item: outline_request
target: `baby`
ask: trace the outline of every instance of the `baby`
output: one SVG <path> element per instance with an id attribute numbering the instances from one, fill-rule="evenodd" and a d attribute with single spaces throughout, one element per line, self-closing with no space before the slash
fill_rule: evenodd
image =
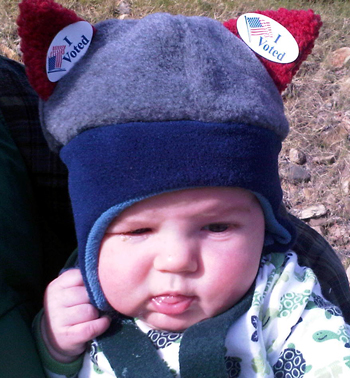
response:
<path id="1" fill-rule="evenodd" d="M 236 188 L 211 188 L 190 189 L 161 194 L 139 202 L 126 209 L 109 226 L 102 241 L 99 256 L 98 274 L 102 290 L 109 304 L 118 312 L 143 322 L 147 327 L 175 332 L 181 332 L 201 321 L 224 312 L 234 305 L 247 293 L 254 281 L 259 267 L 264 240 L 264 215 L 258 200 L 247 190 Z M 50 352 L 63 362 L 77 357 L 85 350 L 86 342 L 106 330 L 109 325 L 108 317 L 98 318 L 98 313 L 90 304 L 79 270 L 68 270 L 48 287 L 43 331 L 48 347 L 54 346 Z"/>
<path id="2" fill-rule="evenodd" d="M 50 1 L 38 8 L 39 0 L 25 0 L 21 5 L 19 23 L 23 54 L 32 84 L 42 98 L 40 108 L 42 125 L 51 148 L 59 152 L 69 171 L 70 189 L 79 246 L 78 269 L 68 270 L 50 284 L 46 292 L 43 316 L 37 317 L 36 334 L 43 363 L 50 377 L 94 377 L 103 374 L 119 377 L 255 377 L 321 376 L 331 371 L 346 378 L 350 372 L 350 334 L 340 310 L 324 298 L 317 277 L 305 258 L 292 251 L 295 235 L 293 226 L 281 210 L 282 193 L 278 172 L 278 153 L 289 130 L 280 93 L 310 51 L 320 26 L 320 19 L 310 11 L 288 11 L 266 12 L 295 33 L 300 51 L 295 63 L 263 63 L 237 35 L 235 21 L 225 24 L 206 18 L 154 14 L 139 20 L 108 20 L 92 27 L 67 10 Z M 252 30 L 263 15 L 246 16 L 248 30 Z M 282 51 L 282 33 L 268 39 L 280 43 L 274 51 Z M 42 61 L 29 58 L 41 56 L 45 45 L 49 51 Z M 47 75 L 41 71 L 47 59 Z"/>

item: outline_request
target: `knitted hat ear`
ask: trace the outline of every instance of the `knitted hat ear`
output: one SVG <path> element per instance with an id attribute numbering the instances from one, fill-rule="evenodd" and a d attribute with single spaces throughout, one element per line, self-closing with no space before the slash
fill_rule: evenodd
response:
<path id="1" fill-rule="evenodd" d="M 18 33 L 21 38 L 21 50 L 23 54 L 23 60 L 26 67 L 28 78 L 32 86 L 43 100 L 47 100 L 54 90 L 56 83 L 49 81 L 46 70 L 46 58 L 51 43 L 55 37 L 62 29 L 71 24 L 84 20 L 76 15 L 72 10 L 67 9 L 51 0 L 24 0 L 19 4 L 20 14 L 17 20 L 18 28 Z"/>
<path id="2" fill-rule="evenodd" d="M 311 51 L 318 36 L 322 23 L 319 15 L 314 14 L 313 10 L 289 10 L 281 8 L 277 11 L 268 10 L 266 11 L 258 11 L 254 12 L 268 17 L 276 21 L 287 29 L 292 35 L 296 41 L 299 48 L 299 54 L 296 60 L 290 63 L 283 64 L 270 61 L 258 54 L 257 55 L 262 62 L 274 81 L 279 91 L 282 92 L 290 82 L 300 67 L 301 63 L 305 60 Z M 230 31 L 240 38 L 241 38 L 237 28 L 237 19 L 232 19 L 222 24 Z"/>

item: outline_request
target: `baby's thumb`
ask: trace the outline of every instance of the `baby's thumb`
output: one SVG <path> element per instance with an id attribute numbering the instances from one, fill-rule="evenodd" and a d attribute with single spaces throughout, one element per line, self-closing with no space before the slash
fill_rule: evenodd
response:
<path id="1" fill-rule="evenodd" d="M 102 334 L 109 328 L 111 321 L 110 317 L 104 315 L 99 318 L 94 320 L 91 325 L 91 339 L 93 339 L 101 335 Z"/>

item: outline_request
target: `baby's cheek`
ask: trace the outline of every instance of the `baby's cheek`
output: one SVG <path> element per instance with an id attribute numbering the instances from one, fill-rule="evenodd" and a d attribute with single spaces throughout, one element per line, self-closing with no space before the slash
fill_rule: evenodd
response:
<path id="1" fill-rule="evenodd" d="M 248 291 L 255 279 L 259 263 L 259 259 L 258 262 L 239 264 L 228 264 L 221 270 L 221 274 L 209 282 L 207 288 L 205 296 L 206 296 L 206 313 L 211 312 L 213 316 L 225 311 L 235 305 Z"/>

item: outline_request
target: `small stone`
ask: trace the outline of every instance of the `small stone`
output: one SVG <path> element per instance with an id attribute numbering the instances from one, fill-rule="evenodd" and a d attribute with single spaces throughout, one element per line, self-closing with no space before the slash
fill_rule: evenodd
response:
<path id="1" fill-rule="evenodd" d="M 326 215 L 327 211 L 326 207 L 322 204 L 317 204 L 319 205 L 314 205 L 304 209 L 305 210 L 301 210 L 299 217 L 303 220 L 313 218 L 318 218 L 322 216 Z"/>
<path id="2" fill-rule="evenodd" d="M 3 55 L 8 58 L 14 60 L 18 59 L 16 52 L 11 49 L 5 45 L 0 43 L 0 54 Z"/>
<path id="3" fill-rule="evenodd" d="M 318 233 L 323 236 L 324 236 L 323 228 L 320 226 L 312 226 L 313 229 Z"/>
<path id="4" fill-rule="evenodd" d="M 344 47 L 339 49 L 338 49 L 331 54 L 329 58 L 329 62 L 333 68 L 341 68 L 349 61 L 350 57 L 350 48 L 348 47 Z"/>
<path id="5" fill-rule="evenodd" d="M 292 164 L 289 168 L 287 179 L 292 182 L 295 183 L 306 182 L 310 181 L 311 177 L 311 176 L 310 172 L 306 169 L 297 165 Z"/>
<path id="6" fill-rule="evenodd" d="M 324 226 L 328 227 L 334 225 L 335 221 L 334 219 L 323 217 L 319 217 L 321 218 L 311 218 L 309 221 L 309 225 L 312 227 L 319 227 Z"/>
<path id="7" fill-rule="evenodd" d="M 297 149 L 293 148 L 291 148 L 289 152 L 289 155 L 290 161 L 296 164 L 301 165 L 305 164 L 306 160 L 306 155 L 301 151 Z"/>
<path id="8" fill-rule="evenodd" d="M 333 164 L 336 160 L 336 159 L 335 155 L 329 155 L 325 156 L 318 156 L 314 158 L 313 157 L 313 162 L 317 164 L 321 164 L 328 165 Z"/>
<path id="9" fill-rule="evenodd" d="M 341 183 L 342 190 L 344 194 L 349 194 L 350 192 L 350 177 L 349 177 L 342 179 L 342 185 Z"/>
<path id="10" fill-rule="evenodd" d="M 303 187 L 303 192 L 306 199 L 310 199 L 312 195 L 312 193 L 310 189 L 305 187 L 304 189 Z"/>
<path id="11" fill-rule="evenodd" d="M 331 239 L 333 239 L 334 243 L 338 245 L 342 245 L 343 243 L 343 239 L 344 233 L 342 229 L 338 225 L 334 225 L 329 231 Z"/>
<path id="12" fill-rule="evenodd" d="M 129 15 L 131 11 L 130 8 L 130 4 L 126 1 L 120 1 L 119 5 L 118 6 L 118 13 L 121 15 Z"/>

